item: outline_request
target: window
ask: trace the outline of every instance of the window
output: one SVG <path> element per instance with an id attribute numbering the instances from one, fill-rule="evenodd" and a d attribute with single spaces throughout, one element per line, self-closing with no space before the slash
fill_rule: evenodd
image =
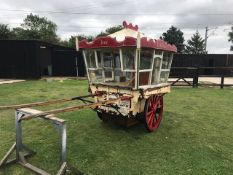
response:
<path id="1" fill-rule="evenodd" d="M 109 70 L 111 71 L 104 71 L 105 75 L 105 81 L 112 81 L 113 79 L 113 71 Z"/>
<path id="2" fill-rule="evenodd" d="M 169 73 L 169 71 L 161 71 L 160 78 L 160 83 L 166 83 L 168 79 Z"/>
<path id="3" fill-rule="evenodd" d="M 88 68 L 96 68 L 95 55 L 95 51 L 93 50 L 86 50 L 85 52 L 87 64 Z"/>
<path id="4" fill-rule="evenodd" d="M 103 67 L 102 60 L 102 53 L 100 51 L 96 51 L 97 55 L 98 67 L 101 68 Z"/>
<path id="5" fill-rule="evenodd" d="M 170 65 L 172 60 L 171 58 L 171 54 L 167 53 L 164 53 L 163 57 L 162 68 L 163 69 L 170 69 Z"/>
<path id="6" fill-rule="evenodd" d="M 164 52 L 163 56 L 162 67 L 160 75 L 160 83 L 167 83 L 170 71 L 171 64 L 172 60 L 172 55 L 173 54 Z"/>
<path id="7" fill-rule="evenodd" d="M 136 50 L 132 48 L 122 48 L 122 53 L 123 65 L 123 69 L 126 70 L 135 70 L 135 54 Z"/>
<path id="8" fill-rule="evenodd" d="M 112 68 L 113 66 L 113 59 L 112 54 L 107 52 L 108 53 L 104 52 L 103 55 L 103 60 L 105 69 L 106 68 Z"/>
<path id="9" fill-rule="evenodd" d="M 138 67 L 140 67 L 139 74 L 139 86 L 143 86 L 152 84 L 151 83 L 151 79 L 152 71 L 153 62 L 154 50 L 152 49 L 143 49 L 145 48 L 141 49 L 140 58 L 140 63 L 139 61 L 140 66 Z"/>
<path id="10" fill-rule="evenodd" d="M 119 51 L 117 49 L 117 53 L 116 51 L 102 52 L 103 56 L 103 64 L 105 68 L 121 68 L 120 59 Z M 99 57 L 102 57 L 100 56 L 101 54 L 102 53 L 98 53 L 99 52 L 101 51 L 98 51 L 97 53 L 98 59 L 99 60 L 101 59 Z M 101 61 L 99 61 L 97 61 L 99 62 Z"/>
<path id="11" fill-rule="evenodd" d="M 140 55 L 140 70 L 145 69 L 151 69 L 152 67 L 152 63 L 154 51 L 150 49 L 142 49 Z"/>
<path id="12" fill-rule="evenodd" d="M 100 70 L 89 70 L 89 74 L 90 80 L 91 82 L 98 83 L 103 82 L 102 71 Z"/>
<path id="13" fill-rule="evenodd" d="M 152 75 L 152 84 L 158 84 L 160 80 L 160 67 L 162 58 L 158 57 L 157 56 L 154 60 L 154 63 Z"/>
<path id="14" fill-rule="evenodd" d="M 113 54 L 114 58 L 114 62 L 115 68 L 119 68 L 120 70 L 121 67 L 120 56 L 118 52 L 117 54 L 115 53 Z"/>

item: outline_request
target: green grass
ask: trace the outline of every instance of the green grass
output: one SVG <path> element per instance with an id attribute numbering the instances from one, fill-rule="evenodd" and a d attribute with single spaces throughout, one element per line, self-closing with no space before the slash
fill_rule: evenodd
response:
<path id="1" fill-rule="evenodd" d="M 172 93 L 165 95 L 165 100 L 164 117 L 158 130 L 153 133 L 147 133 L 143 125 L 136 125 L 126 130 L 119 126 L 103 123 L 97 118 L 96 113 L 90 110 L 85 110 L 65 113 L 57 116 L 67 120 L 68 143 L 67 147 L 68 151 L 68 161 L 70 164 L 86 174 L 114 175 L 129 174 L 143 174 L 147 175 L 152 174 L 202 174 L 233 174 L 233 89 L 200 88 L 196 89 L 190 88 L 172 88 Z M 81 81 L 67 80 L 62 83 L 58 81 L 54 81 L 50 83 L 43 81 L 30 81 L 0 86 L 0 105 L 15 104 L 76 96 L 87 94 L 87 81 Z M 29 159 L 29 162 L 54 174 L 58 167 L 58 135 L 53 127 L 46 121 L 35 119 L 23 123 L 24 143 L 35 150 L 38 153 L 33 157 Z M 0 157 L 1 159 L 15 140 L 14 119 L 14 110 L 7 110 L 5 111 L 0 111 Z M 18 165 L 13 165 L 0 170 L 0 174 L 13 175 L 21 175 L 34 174 Z M 49 107 L 39 108 L 44 110 L 77 104 L 80 102 L 73 102 L 60 105 L 53 105 Z"/>

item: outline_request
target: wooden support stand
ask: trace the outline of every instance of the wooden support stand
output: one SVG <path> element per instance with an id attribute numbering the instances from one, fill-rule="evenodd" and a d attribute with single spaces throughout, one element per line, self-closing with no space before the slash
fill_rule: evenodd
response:
<path id="1" fill-rule="evenodd" d="M 26 108 L 20 108 L 22 109 L 17 109 L 15 114 L 16 136 L 16 141 L 9 150 L 0 162 L 0 168 L 13 163 L 17 163 L 26 168 L 40 175 L 49 175 L 51 174 L 27 162 L 27 158 L 34 155 L 36 153 L 30 149 L 23 144 L 22 139 L 22 117 L 28 115 L 33 115 L 38 114 L 43 112 L 34 109 Z M 65 172 L 69 171 L 69 169 L 67 165 L 66 156 L 66 138 L 67 140 L 66 131 L 66 121 L 55 117 L 53 114 L 42 116 L 40 118 L 47 120 L 57 129 L 59 133 L 60 147 L 60 167 L 57 173 L 57 175 L 62 175 L 67 173 Z M 10 157 L 15 151 L 16 157 L 15 159 L 9 159 Z M 83 174 L 78 171 L 74 174 Z"/>

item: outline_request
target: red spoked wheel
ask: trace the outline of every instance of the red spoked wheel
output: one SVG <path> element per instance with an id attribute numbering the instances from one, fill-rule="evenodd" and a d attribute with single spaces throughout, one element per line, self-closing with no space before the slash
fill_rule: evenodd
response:
<path id="1" fill-rule="evenodd" d="M 163 112 L 163 96 L 161 96 L 151 95 L 147 100 L 145 107 L 145 124 L 148 131 L 151 132 L 155 131 L 158 128 L 162 118 Z"/>

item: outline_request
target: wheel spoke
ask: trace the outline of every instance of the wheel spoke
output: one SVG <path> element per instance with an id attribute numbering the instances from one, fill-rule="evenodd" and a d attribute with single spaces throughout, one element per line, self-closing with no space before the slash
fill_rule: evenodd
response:
<path id="1" fill-rule="evenodd" d="M 159 100 L 157 100 L 154 104 L 154 105 L 157 109 L 159 102 Z"/>
<path id="2" fill-rule="evenodd" d="M 148 117 L 148 122 L 150 125 L 152 118 L 153 120 L 153 113 L 151 113 Z"/>
<path id="3" fill-rule="evenodd" d="M 150 122 L 150 126 L 153 130 L 154 124 L 155 123 L 154 120 L 155 120 L 154 117 L 153 117 Z"/>
<path id="4" fill-rule="evenodd" d="M 147 115 L 147 116 L 152 114 L 154 112 L 152 110 L 148 112 Z"/>

